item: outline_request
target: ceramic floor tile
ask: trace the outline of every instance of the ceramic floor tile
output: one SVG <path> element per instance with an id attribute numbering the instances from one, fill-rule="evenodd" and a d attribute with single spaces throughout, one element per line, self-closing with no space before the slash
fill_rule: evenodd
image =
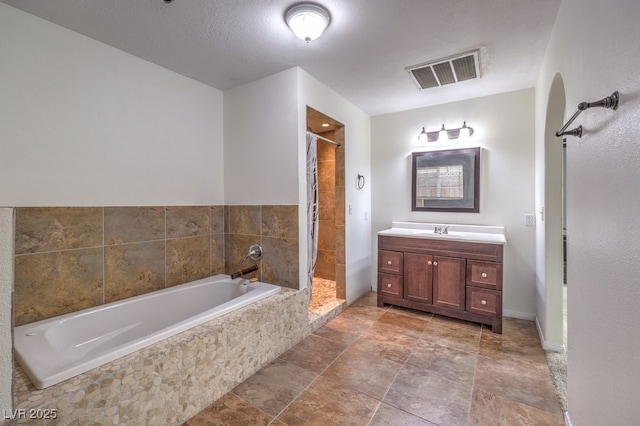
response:
<path id="1" fill-rule="evenodd" d="M 232 393 L 238 396 L 269 414 L 275 417 L 289 404 L 318 376 L 308 370 L 281 359 L 276 360 L 256 373 L 232 390 Z"/>
<path id="2" fill-rule="evenodd" d="M 471 353 L 478 353 L 481 333 L 481 328 L 464 324 L 454 324 L 447 322 L 437 321 L 435 316 L 427 325 L 420 339 L 442 346 L 446 346 L 455 349 Z"/>
<path id="3" fill-rule="evenodd" d="M 370 329 L 361 334 L 360 338 L 351 346 L 357 349 L 377 355 L 398 363 L 404 363 L 415 345 L 418 339 L 413 337 L 378 329 Z"/>
<path id="4" fill-rule="evenodd" d="M 357 307 L 350 306 L 348 310 L 344 311 L 342 314 L 348 319 L 358 319 L 368 323 L 371 325 L 381 317 L 388 310 L 381 308 L 369 306 L 355 306 Z"/>
<path id="5" fill-rule="evenodd" d="M 396 306 L 390 306 L 388 310 L 390 312 L 396 313 L 428 321 L 433 317 L 433 314 L 413 309 Z"/>
<path id="6" fill-rule="evenodd" d="M 427 324 L 427 320 L 401 314 L 390 311 L 387 311 L 371 326 L 375 329 L 380 329 L 403 334 L 414 337 L 419 337 L 425 329 Z"/>
<path id="7" fill-rule="evenodd" d="M 368 426 L 388 426 L 392 425 L 413 426 L 431 426 L 435 424 L 408 413 L 402 410 L 382 402 Z"/>
<path id="8" fill-rule="evenodd" d="M 290 362 L 298 366 L 319 374 L 337 358 L 339 354 L 343 352 L 347 345 L 335 342 L 313 334 L 311 334 L 280 357 L 282 360 Z"/>
<path id="9" fill-rule="evenodd" d="M 327 327 L 339 331 L 344 332 L 351 333 L 359 335 L 363 332 L 371 327 L 374 321 L 372 320 L 367 320 L 351 317 L 345 315 L 345 311 L 325 325 Z"/>
<path id="10" fill-rule="evenodd" d="M 344 386 L 347 386 L 380 400 L 384 397 L 395 377 L 402 365 L 371 353 L 361 351 L 356 348 L 352 347 L 343 352 L 323 373 L 322 377 Z"/>
<path id="11" fill-rule="evenodd" d="M 531 336 L 527 334 L 510 332 L 504 329 L 502 335 L 492 333 L 492 332 L 483 330 L 480 340 L 479 347 L 479 354 L 496 359 L 501 359 L 505 357 L 512 357 L 536 363 L 546 363 L 543 349 L 537 336 Z"/>
<path id="12" fill-rule="evenodd" d="M 189 421 L 189 425 L 210 424 L 264 424 L 277 415 L 273 425 L 447 425 L 561 425 L 564 421 L 533 321 L 505 319 L 501 336 L 480 325 L 400 308 L 377 308 L 375 293 L 369 293 L 336 318 L 317 330 L 271 364 L 234 389 L 233 394 L 227 395 Z M 415 337 L 423 326 L 425 331 Z"/>
<path id="13" fill-rule="evenodd" d="M 552 413 L 562 413 L 551 379 L 548 367 L 545 363 L 536 364 L 529 362 L 508 357 L 498 360 L 489 357 L 479 356 L 477 366 L 474 387 L 477 389 L 527 404 Z"/>
<path id="14" fill-rule="evenodd" d="M 368 306 L 377 307 L 377 293 L 375 292 L 369 292 L 364 295 L 357 300 L 351 305 L 349 306 L 353 307 L 364 306 Z"/>
<path id="15" fill-rule="evenodd" d="M 456 382 L 448 379 L 437 374 L 409 364 L 405 364 L 399 373 L 383 401 L 419 417 L 437 424 L 448 425 L 466 425 L 468 421 L 469 409 L 472 391 L 472 384 Z"/>
<path id="16" fill-rule="evenodd" d="M 350 332 L 337 329 L 327 324 L 315 330 L 313 334 L 341 344 L 349 345 L 355 341 L 359 337 L 361 333 Z"/>
<path id="17" fill-rule="evenodd" d="M 480 390 L 476 390 L 473 395 L 469 423 L 470 425 L 485 426 L 539 425 L 542 426 L 561 426 L 565 424 L 562 414 L 552 413 L 506 398 L 502 397 Z"/>
<path id="18" fill-rule="evenodd" d="M 444 346 L 440 346 L 429 341 L 419 340 L 407 360 L 407 363 L 426 370 L 438 373 L 440 375 L 449 379 L 463 383 L 472 383 L 476 369 L 477 355 Z"/>
<path id="19" fill-rule="evenodd" d="M 339 385 L 329 380 L 319 377 L 290 405 L 284 411 L 277 419 L 288 425 L 349 425 L 360 426 L 368 424 L 378 407 L 379 401 L 350 388 Z"/>
<path id="20" fill-rule="evenodd" d="M 460 328 L 471 330 L 479 331 L 482 329 L 482 325 L 477 323 L 443 316 L 439 315 L 433 315 L 431 323 L 434 325 L 440 325 L 449 327 Z"/>
<path id="21" fill-rule="evenodd" d="M 238 426 L 253 425 L 257 426 L 270 424 L 273 418 L 235 395 L 228 393 L 199 413 L 183 425 L 188 426 Z"/>

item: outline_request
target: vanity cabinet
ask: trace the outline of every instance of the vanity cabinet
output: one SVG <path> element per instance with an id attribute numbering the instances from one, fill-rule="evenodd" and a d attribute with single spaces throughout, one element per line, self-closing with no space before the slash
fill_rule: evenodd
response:
<path id="1" fill-rule="evenodd" d="M 491 326 L 494 333 L 502 333 L 502 268 L 503 246 L 498 244 L 378 235 L 378 306 L 389 304 L 421 310 L 445 316 L 482 323 Z"/>

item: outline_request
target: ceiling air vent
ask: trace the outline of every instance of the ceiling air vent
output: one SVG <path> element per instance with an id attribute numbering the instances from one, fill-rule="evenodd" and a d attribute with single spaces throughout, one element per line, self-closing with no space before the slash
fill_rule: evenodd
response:
<path id="1" fill-rule="evenodd" d="M 471 79 L 479 78 L 479 49 L 473 51 L 416 65 L 406 68 L 419 89 L 423 89 L 441 86 Z"/>

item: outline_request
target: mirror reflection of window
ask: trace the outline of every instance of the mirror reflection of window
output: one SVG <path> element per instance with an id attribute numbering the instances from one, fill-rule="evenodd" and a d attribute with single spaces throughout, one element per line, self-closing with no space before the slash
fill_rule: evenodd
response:
<path id="1" fill-rule="evenodd" d="M 464 198 L 463 183 L 464 171 L 462 165 L 448 165 L 446 166 L 420 167 L 417 170 L 417 176 L 416 201 L 419 206 L 424 206 L 424 201 L 437 199 L 442 200 L 460 200 Z"/>
<path id="2" fill-rule="evenodd" d="M 411 211 L 420 211 L 461 212 L 479 213 L 480 161 L 481 147 L 471 148 L 417 152 L 412 152 L 411 191 Z"/>

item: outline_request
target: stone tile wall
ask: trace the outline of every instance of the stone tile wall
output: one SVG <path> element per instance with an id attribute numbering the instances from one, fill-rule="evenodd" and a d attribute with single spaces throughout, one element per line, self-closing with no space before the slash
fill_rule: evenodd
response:
<path id="1" fill-rule="evenodd" d="M 46 424 L 110 424 L 128 425 L 157 424 L 180 425 L 300 341 L 308 334 L 308 292 L 283 289 L 280 293 L 191 329 L 43 390 L 35 390 L 24 372 L 18 366 L 14 371 L 14 410 L 31 410 L 57 414 L 55 420 L 48 420 Z M 25 417 L 9 424 L 45 424 Z"/>
<path id="2" fill-rule="evenodd" d="M 272 205 L 268 206 L 225 206 L 227 221 L 227 237 L 225 249 L 226 256 L 227 274 L 246 268 L 256 263 L 249 259 L 244 260 L 251 244 L 261 244 L 264 250 L 264 256 L 262 261 L 258 262 L 259 270 L 252 275 L 261 281 L 295 289 L 299 289 L 298 244 L 298 207 L 294 205 Z"/>
<path id="3" fill-rule="evenodd" d="M 263 244 L 265 254 L 256 277 L 263 281 L 291 288 L 298 289 L 298 231 L 297 206 L 170 206 L 166 207 L 54 207 L 16 208 L 15 251 L 15 325 L 21 325 L 146 293 L 219 273 L 229 273 L 253 265 L 253 261 L 243 260 L 251 243 Z"/>

